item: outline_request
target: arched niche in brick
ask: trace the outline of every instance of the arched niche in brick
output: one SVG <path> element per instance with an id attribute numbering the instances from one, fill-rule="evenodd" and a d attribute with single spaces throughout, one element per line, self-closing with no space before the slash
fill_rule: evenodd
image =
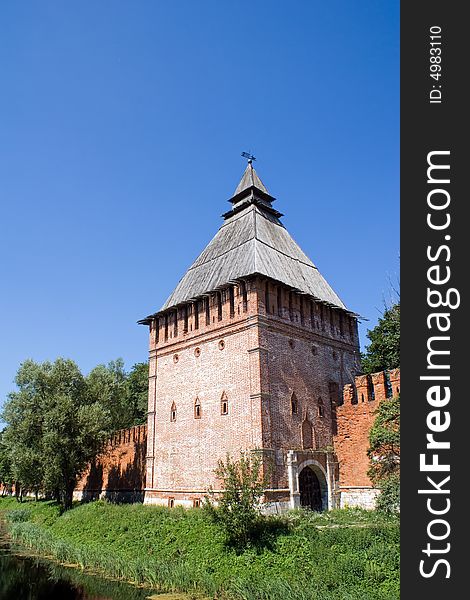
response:
<path id="1" fill-rule="evenodd" d="M 302 423 L 301 429 L 302 437 L 302 445 L 303 449 L 314 449 L 314 433 L 312 424 L 307 417 Z"/>

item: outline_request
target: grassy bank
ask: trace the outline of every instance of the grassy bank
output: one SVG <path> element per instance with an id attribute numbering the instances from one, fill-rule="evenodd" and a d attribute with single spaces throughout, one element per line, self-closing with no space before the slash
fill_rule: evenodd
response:
<path id="1" fill-rule="evenodd" d="M 222 533 L 206 517 L 201 510 L 171 509 L 138 505 L 113 505 L 101 501 L 79 506 L 61 515 L 54 504 L 46 502 L 27 502 L 20 505 L 13 499 L 1 498 L 0 511 L 6 511 L 11 537 L 41 554 L 52 556 L 62 562 L 76 564 L 83 568 L 101 571 L 111 576 L 149 585 L 163 591 L 197 592 L 222 599 L 246 600 L 392 600 L 399 597 L 398 586 L 399 536 L 397 523 L 385 520 L 376 513 L 357 510 L 332 511 L 323 515 L 292 513 L 273 527 L 259 546 L 238 554 L 224 546 Z"/>

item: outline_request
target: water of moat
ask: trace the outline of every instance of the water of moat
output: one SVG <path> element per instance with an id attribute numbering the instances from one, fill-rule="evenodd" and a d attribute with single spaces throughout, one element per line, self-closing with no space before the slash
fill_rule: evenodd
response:
<path id="1" fill-rule="evenodd" d="M 172 594 L 160 594 L 156 595 L 149 589 L 138 588 L 132 585 L 87 574 L 77 569 L 65 567 L 46 560 L 24 554 L 18 549 L 11 545 L 0 522 L 0 600 L 148 600 L 149 598 L 161 600 L 187 600 L 186 595 Z"/>

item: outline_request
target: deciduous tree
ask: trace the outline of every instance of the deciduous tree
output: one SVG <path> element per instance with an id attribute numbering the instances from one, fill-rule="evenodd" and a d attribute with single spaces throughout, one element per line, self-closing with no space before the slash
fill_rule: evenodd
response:
<path id="1" fill-rule="evenodd" d="M 103 405 L 89 389 L 86 381 L 74 361 L 59 358 L 55 362 L 36 363 L 30 359 L 20 366 L 16 378 L 18 390 L 9 394 L 2 416 L 7 425 L 4 442 L 11 460 L 13 476 L 26 487 L 35 489 L 39 487 L 57 493 L 64 508 L 71 508 L 73 491 L 80 476 L 89 462 L 96 456 L 112 429 L 112 420 L 109 408 Z"/>
<path id="2" fill-rule="evenodd" d="M 362 368 L 364 373 L 372 373 L 380 371 L 399 367 L 400 361 L 400 304 L 397 303 L 385 310 L 376 327 L 366 334 L 371 343 L 366 347 L 366 351 L 362 356 Z"/>

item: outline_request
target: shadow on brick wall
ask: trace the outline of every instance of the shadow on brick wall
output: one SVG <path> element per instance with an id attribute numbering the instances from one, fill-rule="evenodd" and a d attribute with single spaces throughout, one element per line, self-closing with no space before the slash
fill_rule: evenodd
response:
<path id="1" fill-rule="evenodd" d="M 103 465 L 99 461 L 99 457 L 91 463 L 89 472 L 83 491 L 82 500 L 86 502 L 95 500 L 99 498 L 101 491 L 103 487 Z"/>
<path id="2" fill-rule="evenodd" d="M 143 502 L 144 497 L 145 479 L 146 436 L 139 436 L 131 441 L 131 430 L 127 430 L 125 434 L 129 439 L 115 438 L 116 445 L 111 445 L 102 455 L 97 457 L 90 465 L 82 490 L 82 500 L 86 502 L 96 500 L 103 497 L 112 502 L 123 503 Z M 132 447 L 132 460 L 126 460 L 126 451 Z"/>
<path id="3" fill-rule="evenodd" d="M 132 463 L 128 463 L 123 470 L 121 464 L 115 464 L 111 466 L 105 487 L 105 498 L 112 502 L 116 502 L 120 503 L 127 502 L 143 502 L 144 497 L 145 479 L 145 466 L 146 446 L 145 442 L 140 441 L 135 444 L 135 451 Z"/>

